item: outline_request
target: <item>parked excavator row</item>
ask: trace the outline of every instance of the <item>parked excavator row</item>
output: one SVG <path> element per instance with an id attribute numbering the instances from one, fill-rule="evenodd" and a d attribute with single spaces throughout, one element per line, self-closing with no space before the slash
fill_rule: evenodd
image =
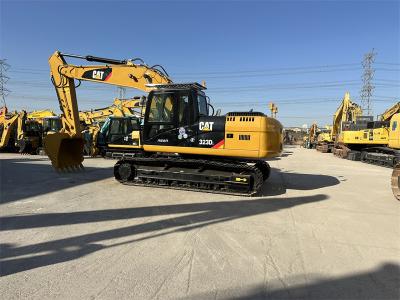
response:
<path id="1" fill-rule="evenodd" d="M 75 84 L 74 79 L 133 88 L 148 93 L 142 121 L 132 124 L 131 120 L 114 120 L 110 118 L 109 130 L 125 142 L 120 146 L 119 159 L 114 167 L 114 177 L 123 184 L 174 188 L 243 195 L 254 195 L 258 193 L 263 183 L 269 176 L 270 168 L 264 159 L 279 156 L 282 151 L 282 126 L 279 121 L 258 112 L 231 112 L 223 116 L 213 116 L 212 106 L 204 91 L 206 86 L 195 83 L 173 83 L 164 69 L 158 65 L 150 67 L 141 60 L 121 60 L 65 54 L 56 51 L 49 59 L 52 78 L 62 112 L 63 127 L 60 132 L 46 137 L 44 141 L 47 154 L 56 169 L 74 169 L 82 166 L 84 141 L 81 134 Z M 104 64 L 85 66 L 68 64 L 65 60 L 66 56 Z M 128 125 L 135 127 L 136 137 L 126 131 Z"/>
<path id="2" fill-rule="evenodd" d="M 394 167 L 400 160 L 400 152 L 397 150 L 400 148 L 399 133 L 397 129 L 397 125 L 400 120 L 400 103 L 396 103 L 383 114 L 381 116 L 380 120 L 374 121 L 372 116 L 358 116 L 355 121 L 351 123 L 347 122 L 342 124 L 342 129 L 338 136 L 338 142 L 335 146 L 335 154 L 343 158 L 362 161 L 390 167 Z"/>
<path id="3" fill-rule="evenodd" d="M 27 113 L 26 111 L 16 112 L 9 113 L 6 107 L 3 107 L 0 115 L 0 151 L 16 152 L 32 154 L 36 154 L 40 152 L 42 148 L 42 141 L 45 136 L 50 133 L 55 132 L 61 129 L 61 119 L 55 115 L 52 111 L 49 110 L 35 111 Z"/>
<path id="4" fill-rule="evenodd" d="M 399 182 L 400 168 L 400 131 L 399 127 L 400 119 L 400 102 L 396 103 L 382 114 L 379 120 L 374 121 L 372 116 L 363 116 L 361 107 L 351 101 L 350 96 L 347 92 L 342 102 L 334 116 L 331 133 L 328 135 L 322 133 L 318 135 L 317 150 L 323 152 L 328 152 L 329 148 L 333 147 L 333 152 L 336 156 L 352 160 L 356 160 L 393 168 L 391 182 L 393 193 L 398 200 L 400 200 L 400 186 Z"/>

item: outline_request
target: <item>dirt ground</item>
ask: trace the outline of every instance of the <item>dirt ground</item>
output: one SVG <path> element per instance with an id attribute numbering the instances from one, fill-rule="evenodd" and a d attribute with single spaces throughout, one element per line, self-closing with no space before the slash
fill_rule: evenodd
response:
<path id="1" fill-rule="evenodd" d="M 79 173 L 59 174 L 53 171 L 48 160 L 40 156 L 22 156 L 15 154 L 0 154 L 1 181 L 0 228 L 0 290 L 2 299 L 30 298 L 35 299 L 264 299 L 400 299 L 400 202 L 395 200 L 390 191 L 390 169 L 341 159 L 312 150 L 291 147 L 286 149 L 282 157 L 269 162 L 273 168 L 271 178 L 264 184 L 261 197 L 250 198 L 155 188 L 124 186 L 115 181 L 112 174 L 113 161 L 100 158 L 84 160 L 86 171 Z"/>

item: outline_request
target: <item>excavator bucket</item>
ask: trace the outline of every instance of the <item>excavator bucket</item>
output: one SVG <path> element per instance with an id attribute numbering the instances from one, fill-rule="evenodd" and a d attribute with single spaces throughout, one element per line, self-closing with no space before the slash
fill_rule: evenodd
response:
<path id="1" fill-rule="evenodd" d="M 72 138 L 66 133 L 55 133 L 53 134 L 48 134 L 44 139 L 44 148 L 46 153 L 49 157 L 51 161 L 54 168 L 58 170 L 71 170 L 78 169 L 82 167 L 83 157 L 83 149 L 84 143 L 83 139 L 79 137 Z"/>

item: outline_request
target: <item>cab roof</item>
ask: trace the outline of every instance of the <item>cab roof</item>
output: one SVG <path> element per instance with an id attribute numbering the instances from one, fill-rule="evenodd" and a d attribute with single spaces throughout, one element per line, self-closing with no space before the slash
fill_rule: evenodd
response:
<path id="1" fill-rule="evenodd" d="M 157 89 L 164 89 L 175 90 L 180 89 L 184 90 L 193 89 L 200 90 L 204 90 L 207 88 L 206 87 L 196 82 L 192 82 L 190 83 L 182 83 L 162 84 L 146 84 L 147 87 L 151 87 Z"/>

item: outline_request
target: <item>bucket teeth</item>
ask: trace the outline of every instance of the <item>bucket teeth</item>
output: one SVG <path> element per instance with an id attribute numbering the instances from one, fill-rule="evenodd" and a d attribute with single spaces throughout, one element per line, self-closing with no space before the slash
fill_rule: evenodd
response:
<path id="1" fill-rule="evenodd" d="M 69 173 L 74 173 L 81 172 L 85 170 L 82 164 L 78 165 L 66 166 L 61 166 L 58 168 L 54 168 L 57 173 L 62 173 L 60 174 Z"/>

